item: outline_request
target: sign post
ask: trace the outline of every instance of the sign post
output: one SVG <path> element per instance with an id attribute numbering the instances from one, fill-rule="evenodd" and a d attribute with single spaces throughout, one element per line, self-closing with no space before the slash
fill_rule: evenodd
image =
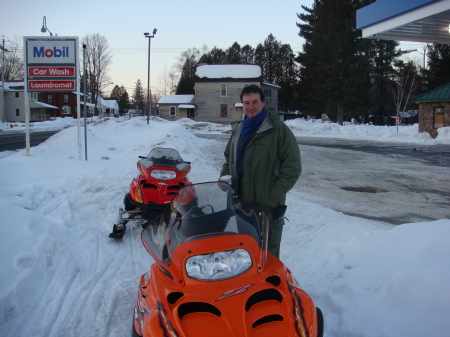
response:
<path id="1" fill-rule="evenodd" d="M 28 92 L 76 92 L 77 96 L 78 151 L 80 161 L 81 159 L 80 120 L 80 93 L 78 89 L 79 81 L 79 74 L 78 67 L 79 63 L 78 48 L 78 37 L 24 37 L 24 46 L 25 84 L 24 88 L 25 100 L 26 145 L 26 153 L 29 157 L 29 126 L 30 114 Z"/>

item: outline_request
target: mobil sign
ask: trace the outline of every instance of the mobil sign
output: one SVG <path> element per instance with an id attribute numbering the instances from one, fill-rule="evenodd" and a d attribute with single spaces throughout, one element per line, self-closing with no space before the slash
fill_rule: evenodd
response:
<path id="1" fill-rule="evenodd" d="M 27 50 L 26 55 L 28 64 L 76 64 L 77 48 L 77 41 L 73 39 L 54 37 L 56 38 L 36 39 L 27 41 Z"/>
<path id="2" fill-rule="evenodd" d="M 24 37 L 25 52 L 24 52 L 26 69 L 27 87 L 29 91 L 76 91 L 78 74 L 77 70 L 78 62 L 78 37 L 48 37 L 44 38 L 36 37 Z"/>

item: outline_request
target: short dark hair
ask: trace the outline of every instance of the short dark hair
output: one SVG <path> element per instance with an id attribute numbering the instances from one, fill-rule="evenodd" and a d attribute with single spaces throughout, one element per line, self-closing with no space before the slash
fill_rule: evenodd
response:
<path id="1" fill-rule="evenodd" d="M 257 93 L 261 96 L 260 97 L 261 102 L 264 102 L 265 100 L 265 95 L 262 89 L 256 85 L 247 85 L 249 86 L 244 86 L 244 87 L 241 92 L 240 97 L 241 103 L 243 102 L 242 99 L 244 94 Z"/>

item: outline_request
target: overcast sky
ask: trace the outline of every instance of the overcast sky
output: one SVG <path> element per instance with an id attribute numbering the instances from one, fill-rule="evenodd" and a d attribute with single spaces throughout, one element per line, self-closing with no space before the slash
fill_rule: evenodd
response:
<path id="1" fill-rule="evenodd" d="M 229 0 L 225 2 L 206 0 L 133 0 L 126 1 L 108 0 L 91 1 L 81 0 L 76 1 L 56 0 L 39 1 L 31 0 L 3 1 L 0 7 L 0 38 L 5 38 L 6 49 L 9 41 L 18 38 L 21 42 L 24 36 L 48 36 L 48 33 L 41 33 L 44 15 L 49 31 L 60 36 L 77 36 L 81 38 L 88 34 L 98 33 L 106 37 L 114 57 L 109 73 L 111 80 L 114 84 L 123 85 L 131 95 L 136 82 L 139 78 L 145 88 L 147 85 L 148 41 L 143 34 L 158 29 L 156 36 L 151 41 L 151 64 L 150 73 L 152 89 L 157 92 L 158 80 L 166 67 L 168 72 L 177 61 L 177 57 L 185 50 L 193 47 L 200 48 L 205 45 L 211 50 L 214 46 L 225 49 L 237 42 L 242 46 L 248 44 L 255 48 L 258 43 L 262 43 L 271 32 L 279 42 L 289 44 L 295 53 L 300 52 L 304 40 L 298 36 L 299 29 L 296 25 L 299 20 L 296 14 L 303 12 L 301 5 L 311 6 L 314 0 L 282 0 L 275 2 L 267 0 Z M 406 43 L 404 47 L 412 47 L 417 48 L 420 44 Z M 112 90 L 112 84 L 106 91 Z"/>

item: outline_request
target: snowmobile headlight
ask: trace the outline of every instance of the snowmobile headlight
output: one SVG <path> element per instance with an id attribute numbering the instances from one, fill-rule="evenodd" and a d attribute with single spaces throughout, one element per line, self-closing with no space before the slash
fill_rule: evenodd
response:
<path id="1" fill-rule="evenodd" d="M 161 180 L 171 180 L 176 178 L 176 174 L 174 171 L 166 170 L 152 170 L 150 175 L 153 178 Z"/>
<path id="2" fill-rule="evenodd" d="M 196 255 L 187 259 L 186 264 L 186 271 L 188 276 L 194 279 L 210 281 L 215 281 L 227 279 L 235 277 L 250 269 L 252 265 L 252 260 L 248 251 L 244 249 L 237 249 L 235 250 L 225 251 L 202 255 Z"/>

